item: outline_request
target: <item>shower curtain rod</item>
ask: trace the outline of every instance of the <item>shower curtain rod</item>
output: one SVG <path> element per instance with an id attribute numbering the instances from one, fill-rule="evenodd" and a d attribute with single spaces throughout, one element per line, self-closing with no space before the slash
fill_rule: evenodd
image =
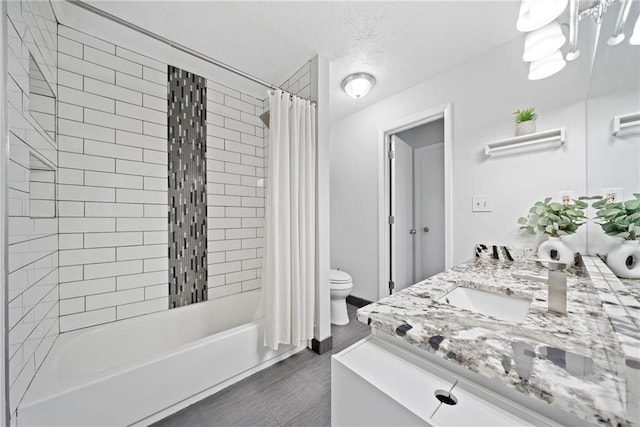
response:
<path id="1" fill-rule="evenodd" d="M 159 41 L 187 54 L 194 56 L 206 62 L 252 81 L 273 90 L 282 89 L 270 83 L 253 76 L 240 70 L 178 43 L 145 29 L 128 21 L 113 15 L 83 1 L 79 0 L 65 0 L 72 4 L 117 23 Z"/>

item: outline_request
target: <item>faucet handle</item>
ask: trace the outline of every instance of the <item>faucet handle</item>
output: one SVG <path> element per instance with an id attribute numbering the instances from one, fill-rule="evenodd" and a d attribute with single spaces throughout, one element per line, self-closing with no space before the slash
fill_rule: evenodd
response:
<path id="1" fill-rule="evenodd" d="M 530 261 L 544 263 L 548 263 L 548 266 L 549 270 L 555 271 L 559 271 L 566 270 L 567 268 L 567 264 L 563 262 L 558 261 L 549 259 L 550 260 L 544 259 L 530 258 L 532 259 L 527 259 Z"/>

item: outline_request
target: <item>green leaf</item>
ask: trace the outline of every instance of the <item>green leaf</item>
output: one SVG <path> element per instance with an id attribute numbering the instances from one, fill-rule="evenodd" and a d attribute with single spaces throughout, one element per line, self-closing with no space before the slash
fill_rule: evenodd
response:
<path id="1" fill-rule="evenodd" d="M 609 218 L 614 217 L 621 213 L 623 211 L 622 210 L 614 208 L 606 208 L 608 209 L 604 209 L 602 216 L 606 218 Z"/>
<path id="2" fill-rule="evenodd" d="M 550 203 L 549 205 L 552 210 L 557 212 L 561 210 L 562 208 L 562 204 L 555 202 L 554 203 Z"/>
<path id="3" fill-rule="evenodd" d="M 518 224 L 524 225 L 527 224 L 528 221 L 527 218 L 521 217 L 518 220 Z"/>
<path id="4" fill-rule="evenodd" d="M 631 200 L 624 202 L 624 205 L 625 209 L 634 211 L 640 208 L 640 199 L 633 199 L 635 200 Z"/>
<path id="5" fill-rule="evenodd" d="M 547 197 L 547 199 L 546 197 L 543 203 L 544 205 L 548 205 L 551 201 L 552 199 L 551 197 Z M 539 201 L 538 203 L 540 203 Z"/>
<path id="6" fill-rule="evenodd" d="M 575 207 L 581 209 L 585 209 L 588 207 L 588 203 L 584 202 L 580 200 L 575 200 Z"/>

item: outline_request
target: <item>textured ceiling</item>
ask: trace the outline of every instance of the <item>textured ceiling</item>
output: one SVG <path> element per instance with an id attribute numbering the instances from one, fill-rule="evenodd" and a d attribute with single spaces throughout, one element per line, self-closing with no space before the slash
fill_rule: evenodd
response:
<path id="1" fill-rule="evenodd" d="M 92 4 L 106 11 L 272 83 L 281 84 L 303 64 L 317 54 L 323 55 L 330 61 L 331 107 L 331 121 L 336 120 L 416 84 L 518 36 L 515 26 L 520 1 L 485 1 L 351 2 L 213 1 L 103 1 L 89 0 Z M 367 71 L 376 77 L 377 85 L 368 97 L 356 100 L 347 97 L 340 89 L 340 82 L 346 75 L 357 71 Z M 63 22 L 73 16 L 75 7 L 66 3 L 59 19 Z"/>

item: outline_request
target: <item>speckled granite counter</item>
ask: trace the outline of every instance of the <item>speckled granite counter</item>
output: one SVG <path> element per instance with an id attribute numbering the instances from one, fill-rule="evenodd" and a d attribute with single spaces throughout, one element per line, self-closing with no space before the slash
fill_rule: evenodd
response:
<path id="1" fill-rule="evenodd" d="M 520 260 L 512 262 L 478 257 L 358 310 L 358 320 L 380 330 L 529 396 L 543 400 L 590 423 L 606 425 L 627 425 L 625 365 L 627 351 L 638 351 L 640 340 L 626 342 L 624 351 L 612 325 L 617 319 L 620 324 L 629 325 L 628 313 L 614 310 L 605 311 L 607 296 L 611 291 L 595 285 L 586 272 L 579 276 L 574 269 L 568 276 L 568 315 L 564 316 L 547 312 L 547 284 L 514 277 L 511 273 L 546 276 L 546 269 L 538 263 Z M 437 300 L 457 286 L 475 288 L 533 300 L 524 322 L 515 324 L 458 308 Z M 587 257 L 585 262 L 591 275 L 599 267 L 607 268 L 600 260 Z"/>

